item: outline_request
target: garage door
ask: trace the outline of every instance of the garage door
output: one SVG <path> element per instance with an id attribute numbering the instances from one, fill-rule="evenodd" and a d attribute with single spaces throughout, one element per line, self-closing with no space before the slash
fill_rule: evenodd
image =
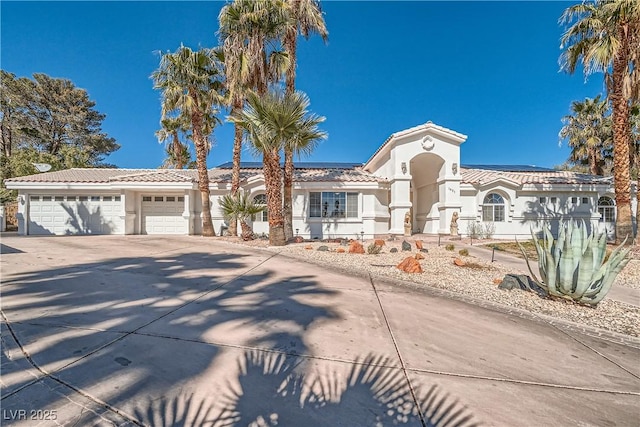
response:
<path id="1" fill-rule="evenodd" d="M 144 195 L 142 201 L 142 234 L 188 234 L 188 223 L 187 219 L 183 217 L 184 205 L 184 196 L 148 195 Z"/>
<path id="2" fill-rule="evenodd" d="M 120 216 L 122 211 L 121 196 L 117 195 L 113 196 L 82 195 L 76 196 L 54 195 L 31 195 L 29 202 L 29 214 L 28 235 L 47 235 L 51 234 L 60 235 L 89 234 L 123 234 L 124 222 Z"/>

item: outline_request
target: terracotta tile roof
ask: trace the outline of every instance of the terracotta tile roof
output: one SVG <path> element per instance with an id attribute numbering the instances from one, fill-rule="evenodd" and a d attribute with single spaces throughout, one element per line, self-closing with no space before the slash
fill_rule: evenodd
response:
<path id="1" fill-rule="evenodd" d="M 174 170 L 168 170 L 153 170 L 123 175 L 114 176 L 109 178 L 109 182 L 186 182 L 197 182 L 197 171 L 193 170 L 182 170 L 178 171 Z"/>
<path id="2" fill-rule="evenodd" d="M 465 168 L 461 168 L 462 182 L 472 184 L 485 184 L 502 178 L 513 182 L 520 185 L 529 184 L 604 184 L 611 183 L 611 178 L 583 174 L 567 171 L 552 171 L 554 170 L 536 172 L 530 171 L 523 172 L 513 171 L 500 171 L 481 169 Z"/>
<path id="3" fill-rule="evenodd" d="M 387 182 L 387 179 L 375 176 L 360 169 L 296 169 L 294 172 L 294 181 L 297 182 Z"/>
<path id="4" fill-rule="evenodd" d="M 5 182 L 45 183 L 108 183 L 111 179 L 123 176 L 147 173 L 157 171 L 154 169 L 124 169 L 102 168 L 73 168 L 64 170 L 37 174 L 7 179 Z"/>

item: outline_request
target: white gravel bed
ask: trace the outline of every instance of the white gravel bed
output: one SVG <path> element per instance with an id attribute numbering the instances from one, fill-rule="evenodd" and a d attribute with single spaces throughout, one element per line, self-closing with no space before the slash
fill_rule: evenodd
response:
<path id="1" fill-rule="evenodd" d="M 411 274 L 400 271 L 396 267 L 403 259 L 416 253 L 415 245 L 412 252 L 389 253 L 390 246 L 385 246 L 381 254 L 376 255 L 341 253 L 335 252 L 339 247 L 348 251 L 348 247 L 335 243 L 315 243 L 290 244 L 284 247 L 274 247 L 268 249 L 304 260 L 361 273 L 369 273 L 373 276 L 407 281 L 417 285 L 438 288 L 461 294 L 465 296 L 552 317 L 635 337 L 640 336 L 640 308 L 606 298 L 594 308 L 557 300 L 543 299 L 533 293 L 514 290 L 510 291 L 498 289 L 493 279 L 501 279 L 507 274 L 528 274 L 527 272 L 504 268 L 503 266 L 489 263 L 471 256 L 463 257 L 456 252 L 448 251 L 443 247 L 428 246 L 428 253 L 424 253 L 425 259 L 420 261 L 424 273 Z M 640 266 L 638 260 L 632 260 L 624 270 L 632 269 L 632 273 L 621 276 L 614 286 L 630 286 L 637 289 Z M 456 257 L 477 266 L 458 267 L 452 263 Z M 328 252 L 316 251 L 321 244 L 330 247 Z"/>

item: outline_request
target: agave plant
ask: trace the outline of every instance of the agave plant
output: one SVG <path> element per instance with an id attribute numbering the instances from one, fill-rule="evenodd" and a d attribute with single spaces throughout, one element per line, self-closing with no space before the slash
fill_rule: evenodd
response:
<path id="1" fill-rule="evenodd" d="M 251 226 L 245 221 L 252 216 L 265 210 L 265 206 L 254 202 L 248 191 L 238 191 L 235 195 L 231 194 L 227 194 L 221 197 L 219 202 L 224 218 L 230 221 L 240 221 L 242 233 L 242 238 L 245 240 L 251 240 L 253 237 L 253 232 Z"/>
<path id="2" fill-rule="evenodd" d="M 567 222 L 560 224 L 558 239 L 554 241 L 549 222 L 543 226 L 542 236 L 540 240 L 533 231 L 531 232 L 538 255 L 538 261 L 541 278 L 539 280 L 531 269 L 528 258 L 522 246 L 518 243 L 534 281 L 547 291 L 549 295 L 572 300 L 584 304 L 594 306 L 598 304 L 610 290 L 616 276 L 626 265 L 629 261 L 627 256 L 631 248 L 623 249 L 627 239 L 606 258 L 606 233 L 593 230 L 588 234 L 584 223 Z"/>

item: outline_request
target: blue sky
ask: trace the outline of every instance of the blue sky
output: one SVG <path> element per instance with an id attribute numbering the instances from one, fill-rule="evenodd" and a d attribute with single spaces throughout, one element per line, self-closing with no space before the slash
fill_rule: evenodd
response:
<path id="1" fill-rule="evenodd" d="M 365 162 L 391 133 L 430 121 L 469 136 L 461 149 L 462 164 L 524 164 L 551 166 L 565 162 L 569 149 L 557 146 L 562 117 L 569 113 L 570 102 L 603 93 L 602 75 L 592 75 L 586 83 L 581 71 L 572 76 L 558 70 L 559 42 L 562 30 L 556 21 L 564 9 L 575 2 L 369 2 L 323 1 L 322 5 L 330 36 L 326 46 L 318 36 L 300 43 L 297 88 L 309 94 L 312 111 L 327 118 L 322 127 L 330 136 L 306 161 Z M 149 77 L 160 61 L 156 51 L 174 50 L 182 43 L 193 48 L 216 46 L 217 16 L 224 2 L 15 2 L 1 1 L 1 67 L 22 77 L 38 72 L 69 79 L 88 92 L 106 118 L 103 129 L 123 147 L 105 160 L 122 168 L 155 168 L 163 162 L 164 151 L 153 134 L 159 127 L 160 99 Z M 231 160 L 233 128 L 228 122 L 215 131 L 215 145 L 207 161 L 210 167 Z M 248 151 L 243 151 L 243 160 L 253 160 Z"/>

